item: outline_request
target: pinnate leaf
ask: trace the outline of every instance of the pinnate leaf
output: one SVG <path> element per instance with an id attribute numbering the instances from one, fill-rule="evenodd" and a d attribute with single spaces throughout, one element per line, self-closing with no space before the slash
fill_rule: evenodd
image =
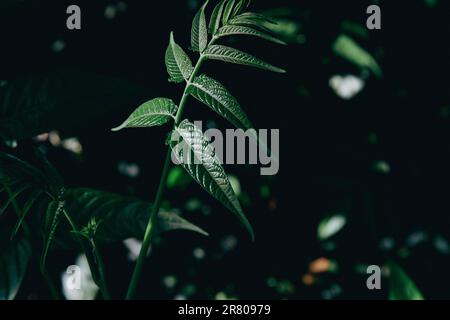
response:
<path id="1" fill-rule="evenodd" d="M 205 75 L 201 75 L 193 81 L 188 89 L 188 92 L 197 99 L 211 108 L 238 128 L 247 129 L 252 128 L 252 125 L 244 111 L 241 108 L 238 102 L 221 83 Z"/>
<path id="2" fill-rule="evenodd" d="M 143 104 L 136 109 L 128 118 L 123 124 L 111 130 L 113 131 L 118 131 L 125 128 L 147 127 L 158 126 L 162 125 L 166 123 L 172 118 L 177 109 L 177 107 L 174 102 L 170 99 L 164 98 L 155 98 Z"/>
<path id="3" fill-rule="evenodd" d="M 169 81 L 176 83 L 180 83 L 186 80 L 187 81 L 193 71 L 192 63 L 188 56 L 182 48 L 175 42 L 173 32 L 172 32 L 170 36 L 169 46 L 166 51 L 165 60 L 167 71 L 170 77 Z"/>
<path id="4" fill-rule="evenodd" d="M 236 215 L 240 221 L 250 233 L 253 240 L 254 236 L 253 230 L 243 211 L 235 193 L 223 168 L 215 154 L 214 149 L 207 138 L 203 134 L 201 130 L 187 120 L 183 120 L 173 131 L 171 140 L 169 143 L 174 155 L 177 160 L 183 167 L 193 178 L 198 183 L 210 194 Z"/>
<path id="5" fill-rule="evenodd" d="M 275 43 L 285 45 L 286 43 L 279 39 L 266 33 L 252 28 L 247 26 L 238 26 L 228 25 L 220 28 L 217 33 L 216 36 L 218 38 L 235 35 L 246 35 L 258 37 Z"/>
<path id="6" fill-rule="evenodd" d="M 209 32 L 213 35 L 214 35 L 221 25 L 223 12 L 226 1 L 227 0 L 221 0 L 215 7 L 211 15 L 209 26 Z"/>
<path id="7" fill-rule="evenodd" d="M 216 60 L 237 64 L 250 66 L 269 71 L 281 73 L 285 73 L 286 71 L 280 68 L 276 67 L 253 56 L 233 48 L 228 47 L 220 45 L 214 45 L 209 47 L 205 50 L 204 54 L 207 59 Z"/>
<path id="8" fill-rule="evenodd" d="M 222 19 L 223 19 L 223 24 L 226 25 L 229 20 L 230 19 L 232 18 L 234 3 L 235 5 L 236 0 L 228 0 L 228 1 L 225 6 Z"/>
<path id="9" fill-rule="evenodd" d="M 205 11 L 208 1 L 207 0 L 203 6 L 200 9 L 195 16 L 192 24 L 191 37 L 191 49 L 196 52 L 203 52 L 207 45 L 208 41 L 208 28 L 206 20 Z"/>

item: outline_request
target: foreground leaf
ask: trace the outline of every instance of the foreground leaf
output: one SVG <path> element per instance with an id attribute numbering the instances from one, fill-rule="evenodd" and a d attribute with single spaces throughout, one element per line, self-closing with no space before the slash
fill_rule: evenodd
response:
<path id="1" fill-rule="evenodd" d="M 286 71 L 280 68 L 276 67 L 257 58 L 249 54 L 243 52 L 236 49 L 220 45 L 214 45 L 207 48 L 204 53 L 205 57 L 212 60 L 217 60 L 236 64 L 250 66 L 265 70 L 281 73 L 285 73 Z"/>
<path id="2" fill-rule="evenodd" d="M 247 9 L 250 4 L 251 1 L 249 0 L 239 0 L 234 9 L 232 15 L 233 17 L 239 14 L 244 10 Z"/>
<path id="3" fill-rule="evenodd" d="M 226 0 L 221 0 L 215 7 L 211 15 L 209 26 L 209 31 L 213 36 L 219 28 L 220 28 L 222 20 L 222 16 Z"/>
<path id="4" fill-rule="evenodd" d="M 247 129 L 252 128 L 252 125 L 247 116 L 241 108 L 238 102 L 228 91 L 222 84 L 215 80 L 204 75 L 202 75 L 194 79 L 187 91 L 197 99 L 213 109 L 216 112 L 229 121 L 238 128 Z"/>
<path id="5" fill-rule="evenodd" d="M 172 138 L 170 144 L 173 154 L 183 167 L 193 178 L 198 183 L 209 193 L 237 216 L 240 221 L 247 229 L 254 240 L 254 234 L 253 229 L 246 217 L 236 196 L 225 172 L 214 152 L 213 148 L 200 129 L 185 119 L 176 128 L 172 134 Z"/>
<path id="6" fill-rule="evenodd" d="M 246 35 L 258 37 L 278 44 L 286 45 L 285 41 L 280 40 L 275 37 L 261 31 L 252 28 L 247 26 L 238 26 L 228 25 L 220 28 L 217 33 L 216 36 L 218 38 L 235 35 Z"/>
<path id="7" fill-rule="evenodd" d="M 98 227 L 96 234 L 96 240 L 107 243 L 121 241 L 128 238 L 135 238 L 142 239 L 144 235 L 145 230 L 151 211 L 152 206 L 150 203 L 133 198 L 97 190 L 76 188 L 67 190 L 66 199 L 66 205 L 68 212 L 72 217 L 78 226 L 84 226 L 93 218 L 101 222 Z M 195 232 L 204 235 L 208 235 L 205 231 L 172 212 L 160 211 L 158 217 L 155 228 L 156 234 L 173 230 L 183 230 Z"/>
<path id="8" fill-rule="evenodd" d="M 112 129 L 112 131 L 118 131 L 124 128 L 151 127 L 154 126 L 159 126 L 164 124 L 168 122 L 173 116 L 177 109 L 177 107 L 173 101 L 169 99 L 165 98 L 157 98 L 144 103 L 138 107 L 129 117 L 123 124 L 116 128 Z"/>
<path id="9" fill-rule="evenodd" d="M 237 18 L 241 18 L 250 19 L 256 21 L 273 24 L 277 24 L 277 22 L 273 19 L 265 15 L 259 13 L 249 12 L 245 12 L 236 17 Z"/>
<path id="10" fill-rule="evenodd" d="M 390 272 L 390 283 L 389 300 L 423 300 L 424 298 L 422 294 L 413 281 L 397 263 L 390 261 L 388 264 Z"/>
<path id="11" fill-rule="evenodd" d="M 175 43 L 173 32 L 171 32 L 170 37 L 169 45 L 167 49 L 166 48 L 165 61 L 167 71 L 170 77 L 169 81 L 176 83 L 180 83 L 184 81 L 189 79 L 193 69 L 192 63 L 188 56 L 185 52 L 179 45 Z"/>
<path id="12" fill-rule="evenodd" d="M 203 52 L 207 45 L 208 41 L 208 29 L 205 14 L 205 9 L 208 3 L 207 0 L 200 9 L 194 18 L 192 25 L 191 34 L 191 49 L 196 52 Z"/>
<path id="13" fill-rule="evenodd" d="M 236 16 L 235 18 L 231 19 L 228 23 L 229 26 L 245 26 L 265 32 L 269 34 L 273 34 L 274 32 L 272 29 L 267 26 L 265 26 L 270 24 L 271 28 L 272 26 L 270 23 L 266 22 L 261 22 L 261 21 L 240 16 Z"/>
<path id="14" fill-rule="evenodd" d="M 228 0 L 228 1 L 225 7 L 223 14 L 222 21 L 223 19 L 223 24 L 226 25 L 229 20 L 230 19 L 232 18 L 234 3 L 235 5 L 236 0 Z"/>
<path id="15" fill-rule="evenodd" d="M 31 255 L 31 246 L 28 240 L 23 238 L 12 241 L 8 241 L 6 246 L 0 246 L 0 300 L 10 300 L 14 299 L 19 289 L 27 268 Z M 4 232 L 3 236 L 5 236 L 6 232 Z M 6 243 L 6 237 L 5 241 L 1 241 Z"/>

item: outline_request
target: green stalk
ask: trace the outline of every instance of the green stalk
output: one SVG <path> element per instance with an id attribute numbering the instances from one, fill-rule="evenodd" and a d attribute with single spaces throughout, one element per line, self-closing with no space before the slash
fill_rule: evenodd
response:
<path id="1" fill-rule="evenodd" d="M 154 231 L 154 227 L 161 203 L 170 167 L 171 167 L 171 150 L 169 146 L 168 149 L 164 165 L 157 192 L 145 233 L 142 245 L 128 289 L 126 297 L 126 300 L 130 300 L 134 298 L 136 289 L 138 284 L 144 263 L 150 246 Z M 186 84 L 175 118 L 175 127 L 181 122 L 184 109 L 185 109 L 186 103 L 189 96 L 188 89 L 192 81 L 197 75 L 205 59 L 203 55 L 201 54 L 191 75 Z"/>
<path id="2" fill-rule="evenodd" d="M 97 275 L 97 271 L 95 267 L 96 265 L 92 258 L 86 245 L 83 238 L 80 236 L 80 232 L 72 219 L 67 211 L 63 209 L 63 212 L 67 220 L 71 227 L 73 232 L 76 236 L 81 247 L 86 256 L 89 267 L 91 271 L 92 277 L 95 283 L 100 289 L 102 295 L 105 300 L 109 300 L 111 296 L 110 295 L 103 277 L 103 280 L 101 274 L 104 274 L 104 269 L 102 259 L 99 259 L 100 255 L 95 246 L 93 246 L 93 252 L 97 260 L 100 276 Z"/>

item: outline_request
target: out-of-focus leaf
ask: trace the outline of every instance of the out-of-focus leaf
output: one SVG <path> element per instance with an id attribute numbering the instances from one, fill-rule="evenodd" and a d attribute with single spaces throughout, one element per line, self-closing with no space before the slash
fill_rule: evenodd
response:
<path id="1" fill-rule="evenodd" d="M 55 237 L 56 231 L 59 224 L 62 216 L 65 209 L 65 202 L 62 196 L 60 197 L 62 198 L 52 201 L 48 204 L 44 219 L 44 246 L 40 261 L 41 270 L 44 270 L 48 253 Z"/>
<path id="2" fill-rule="evenodd" d="M 2 240 L 0 244 L 0 300 L 10 300 L 14 299 L 19 289 L 27 268 L 31 255 L 31 246 L 28 240 L 24 238 L 16 239 L 11 242 L 7 236 L 8 232 L 3 231 L 1 236 Z"/>
<path id="3" fill-rule="evenodd" d="M 169 173 L 166 184 L 167 188 L 172 188 L 179 187 L 184 188 L 188 186 L 192 181 L 192 180 L 185 170 L 178 166 L 173 166 L 175 167 L 172 167 Z"/>
<path id="4" fill-rule="evenodd" d="M 136 105 L 147 97 L 148 90 L 125 81 L 97 75 L 75 71 L 59 71 L 50 73 L 19 78 L 8 82 L 5 86 L 0 87 L 0 137 L 18 140 L 31 137 L 52 130 L 76 130 L 91 125 L 95 122 L 97 127 L 104 123 L 105 130 L 112 121 L 131 105 Z"/>
<path id="5" fill-rule="evenodd" d="M 388 265 L 390 273 L 390 281 L 389 300 L 425 300 L 422 294 L 413 281 L 399 265 L 393 261 L 389 261 Z"/>
<path id="6" fill-rule="evenodd" d="M 380 67 L 374 57 L 351 38 L 346 35 L 342 34 L 336 39 L 332 47 L 335 54 L 349 61 L 357 66 L 361 68 L 366 68 L 372 71 L 375 76 L 380 77 L 382 76 L 382 71 Z"/>
<path id="7" fill-rule="evenodd" d="M 98 227 L 96 234 L 97 240 L 103 242 L 114 242 L 121 241 L 128 238 L 143 238 L 145 230 L 151 211 L 152 206 L 150 203 L 133 198 L 123 196 L 116 194 L 90 189 L 68 189 L 66 193 L 66 208 L 78 226 L 83 226 L 87 224 L 90 219 L 94 218 L 101 222 Z M 176 230 L 183 230 L 192 231 L 204 235 L 208 235 L 205 231 L 172 212 L 160 211 L 158 217 L 155 228 L 157 234 L 167 231 Z"/>
<path id="8" fill-rule="evenodd" d="M 336 214 L 327 217 L 321 221 L 318 227 L 317 233 L 319 240 L 325 240 L 336 234 L 338 232 L 345 226 L 346 222 L 346 218 L 344 215 L 340 214 Z"/>

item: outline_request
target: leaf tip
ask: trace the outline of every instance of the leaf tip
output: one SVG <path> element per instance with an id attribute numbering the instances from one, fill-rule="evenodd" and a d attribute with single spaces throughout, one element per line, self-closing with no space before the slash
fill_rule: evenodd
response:
<path id="1" fill-rule="evenodd" d="M 112 132 L 117 132 L 121 130 L 126 126 L 123 125 L 121 125 L 117 127 L 111 129 Z"/>

